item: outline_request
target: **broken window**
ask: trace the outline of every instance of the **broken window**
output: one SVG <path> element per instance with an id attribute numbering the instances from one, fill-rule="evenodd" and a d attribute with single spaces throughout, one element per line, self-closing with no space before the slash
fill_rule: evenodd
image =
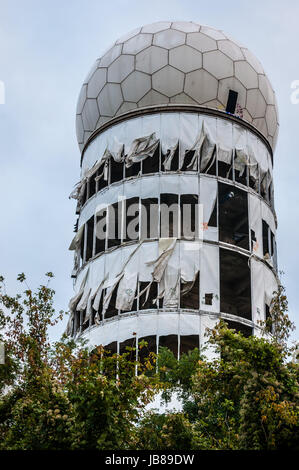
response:
<path id="1" fill-rule="evenodd" d="M 201 168 L 201 173 L 203 173 L 211 175 L 216 175 L 217 166 L 216 161 L 216 155 L 215 150 L 214 150 L 211 157 L 210 158 L 204 168 Z"/>
<path id="2" fill-rule="evenodd" d="M 158 232 L 159 222 L 159 211 L 158 198 L 148 198 L 141 200 L 141 239 L 158 238 L 159 234 Z"/>
<path id="3" fill-rule="evenodd" d="M 121 239 L 122 235 L 121 231 L 122 223 L 122 201 L 115 203 L 108 207 L 108 248 L 120 245 L 121 243 Z"/>
<path id="4" fill-rule="evenodd" d="M 262 226 L 263 244 L 263 255 L 265 258 L 269 258 L 270 256 L 269 237 L 269 225 L 263 219 L 262 221 Z"/>
<path id="5" fill-rule="evenodd" d="M 96 190 L 95 174 L 93 174 L 89 179 L 89 190 L 88 197 L 90 198 L 95 194 Z"/>
<path id="6" fill-rule="evenodd" d="M 178 238 L 178 227 L 179 217 L 178 194 L 173 194 L 166 193 L 160 195 L 160 238 Z"/>
<path id="7" fill-rule="evenodd" d="M 185 309 L 193 309 L 198 310 L 199 308 L 199 273 L 197 273 L 197 274 L 194 281 L 188 282 L 183 282 L 181 279 L 180 288 L 180 308 Z"/>
<path id="8" fill-rule="evenodd" d="M 180 196 L 180 205 L 181 227 L 181 238 L 189 240 L 193 240 L 199 236 L 198 229 L 198 195 L 194 194 L 184 194 Z"/>
<path id="9" fill-rule="evenodd" d="M 115 161 L 114 158 L 110 158 L 110 184 L 113 183 L 120 181 L 123 179 L 124 168 L 124 164 L 123 161 L 119 162 L 120 161 Z"/>
<path id="10" fill-rule="evenodd" d="M 238 95 L 238 92 L 231 90 L 229 90 L 229 91 L 226 108 L 226 112 L 230 113 L 231 114 L 235 114 L 236 107 Z"/>
<path id="11" fill-rule="evenodd" d="M 106 246 L 107 224 L 107 214 L 108 208 L 102 208 L 96 215 L 96 231 L 95 250 L 95 254 L 101 253 L 101 252 L 105 251 Z"/>
<path id="12" fill-rule="evenodd" d="M 204 300 L 205 305 L 212 305 L 213 303 L 213 293 L 206 293 L 205 296 L 205 302 Z"/>
<path id="13" fill-rule="evenodd" d="M 105 346 L 104 347 L 105 352 L 107 352 L 112 355 L 117 353 L 117 342 L 115 341 L 113 342 L 112 342 Z"/>
<path id="14" fill-rule="evenodd" d="M 141 170 L 141 162 L 136 162 L 138 163 L 134 163 L 130 166 L 125 165 L 125 178 L 134 177 L 132 176 L 137 176 L 140 174 Z"/>
<path id="15" fill-rule="evenodd" d="M 96 187 L 96 191 L 99 191 L 104 188 L 108 185 L 107 174 L 106 176 L 106 180 L 104 173 L 105 165 L 107 165 L 107 162 L 103 162 L 99 168 L 96 173 L 96 181 L 97 185 Z"/>
<path id="16" fill-rule="evenodd" d="M 245 325 L 241 323 L 233 322 L 234 321 L 225 320 L 225 321 L 227 324 L 229 329 L 233 329 L 234 330 L 238 333 L 242 333 L 244 335 L 242 336 L 248 337 L 252 336 L 253 332 L 253 329 L 249 326 Z"/>
<path id="17" fill-rule="evenodd" d="M 256 246 L 257 240 L 256 235 L 254 230 L 251 230 L 251 251 L 255 251 L 256 250 Z"/>
<path id="18" fill-rule="evenodd" d="M 238 188 L 222 183 L 218 183 L 219 217 L 219 237 L 220 241 L 238 246 L 245 249 L 249 250 L 249 235 L 248 212 L 248 199 L 247 192 L 243 191 Z"/>
<path id="19" fill-rule="evenodd" d="M 265 259 L 271 259 L 276 258 L 276 245 L 275 238 L 274 234 L 265 220 L 262 220 L 262 224 L 263 244 L 263 255 Z"/>
<path id="20" fill-rule="evenodd" d="M 251 284 L 250 269 L 247 257 L 239 253 L 221 248 L 220 251 L 220 308 L 221 312 L 237 315 L 251 320 Z"/>
<path id="21" fill-rule="evenodd" d="M 194 350 L 196 348 L 200 349 L 199 348 L 199 335 L 183 335 L 185 336 L 180 336 L 180 358 L 183 354 L 187 354 L 189 350 L 190 351 Z"/>
<path id="22" fill-rule="evenodd" d="M 160 145 L 158 145 L 155 151 L 153 156 L 149 156 L 145 159 L 142 162 L 142 174 L 157 173 L 159 173 L 160 169 Z"/>
<path id="23" fill-rule="evenodd" d="M 157 299 L 158 295 L 158 283 L 156 282 L 149 283 L 145 282 L 140 282 L 139 285 L 139 310 L 151 309 L 155 309 L 158 308 L 159 304 L 159 300 Z"/>
<path id="24" fill-rule="evenodd" d="M 195 154 L 195 150 L 186 150 L 182 167 L 181 166 L 181 171 L 198 171 L 198 159 L 194 160 Z"/>
<path id="25" fill-rule="evenodd" d="M 219 161 L 218 159 L 218 176 L 220 176 L 220 177 L 232 180 L 233 178 L 233 173 L 232 164 L 228 164 L 222 161 Z"/>
<path id="26" fill-rule="evenodd" d="M 162 155 L 162 159 L 163 163 L 161 166 L 163 171 L 178 171 L 179 167 L 179 147 L 178 143 L 172 148 L 168 149 L 166 153 Z"/>
<path id="27" fill-rule="evenodd" d="M 177 357 L 178 353 L 178 335 L 168 335 L 166 336 L 160 336 L 159 339 L 159 350 L 161 347 L 165 347 L 172 351 L 175 357 Z"/>
<path id="28" fill-rule="evenodd" d="M 119 353 L 120 355 L 124 354 L 128 354 L 127 358 L 132 361 L 134 361 L 136 357 L 136 339 L 135 337 L 124 341 L 119 345 Z M 126 349 L 128 348 L 132 348 L 132 350 Z"/>
<path id="29" fill-rule="evenodd" d="M 248 172 L 247 159 L 246 161 L 247 156 L 240 152 L 240 155 L 236 150 L 234 160 L 234 177 L 235 181 L 246 186 L 248 186 Z"/>
<path id="30" fill-rule="evenodd" d="M 112 294 L 106 311 L 104 317 L 106 319 L 111 318 L 118 315 L 118 311 L 115 306 L 116 302 L 117 290 L 117 288 L 115 288 Z M 104 295 L 106 295 L 107 291 L 107 289 L 105 289 L 105 291 Z"/>
<path id="31" fill-rule="evenodd" d="M 93 243 L 94 223 L 94 216 L 93 216 L 87 221 L 85 230 L 86 238 L 86 250 L 85 261 L 87 261 L 92 257 L 93 253 Z"/>
<path id="32" fill-rule="evenodd" d="M 156 349 L 157 347 L 156 336 L 151 335 L 153 336 L 149 336 L 143 337 L 138 339 L 138 358 L 139 362 L 143 363 L 144 362 L 146 358 L 148 358 L 150 353 L 152 352 L 156 354 Z M 147 343 L 145 344 L 142 343 Z"/>
<path id="33" fill-rule="evenodd" d="M 124 238 L 124 242 L 126 242 L 139 239 L 139 214 L 140 210 L 139 203 L 139 197 L 135 197 L 123 201 L 123 210 L 125 210 L 125 218 L 124 231 L 125 229 Z"/>

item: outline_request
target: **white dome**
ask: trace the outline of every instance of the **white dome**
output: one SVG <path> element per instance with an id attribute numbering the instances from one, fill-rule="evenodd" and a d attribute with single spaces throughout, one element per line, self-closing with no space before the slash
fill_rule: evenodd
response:
<path id="1" fill-rule="evenodd" d="M 180 104 L 190 104 L 225 110 L 229 91 L 234 89 L 238 94 L 237 102 L 244 120 L 252 124 L 264 135 L 274 150 L 278 132 L 278 111 L 274 92 L 261 64 L 251 52 L 231 39 L 221 31 L 191 22 L 158 22 L 137 29 L 119 39 L 102 57 L 97 59 L 85 80 L 80 93 L 77 105 L 76 127 L 78 142 L 81 150 L 92 133 L 114 117 L 135 109 L 155 105 Z"/>

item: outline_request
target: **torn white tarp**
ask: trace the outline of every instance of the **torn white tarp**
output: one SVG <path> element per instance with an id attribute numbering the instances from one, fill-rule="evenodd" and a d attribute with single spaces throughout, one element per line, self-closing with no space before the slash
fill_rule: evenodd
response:
<path id="1" fill-rule="evenodd" d="M 76 310 L 78 311 L 82 311 L 86 309 L 89 297 L 91 290 L 91 288 L 87 286 L 86 286 L 84 290 L 83 294 L 77 306 Z"/>
<path id="2" fill-rule="evenodd" d="M 120 281 L 117 292 L 116 305 L 116 309 L 123 311 L 128 311 L 132 310 L 132 308 L 135 296 L 137 283 L 137 271 L 132 273 L 124 273 L 124 275 Z"/>
<path id="3" fill-rule="evenodd" d="M 204 176 L 200 176 L 200 202 L 203 206 L 203 226 L 204 230 L 207 230 L 210 218 L 214 209 L 216 203 L 218 187 L 217 186 L 217 180 Z"/>
<path id="4" fill-rule="evenodd" d="M 84 274 L 78 293 L 70 299 L 69 304 L 70 316 L 67 324 L 66 331 L 65 331 L 67 335 L 71 334 L 71 331 L 70 331 L 74 315 L 75 310 L 76 312 L 77 306 L 82 297 L 84 293 L 89 272 L 89 266 Z"/>
<path id="5" fill-rule="evenodd" d="M 163 275 L 169 259 L 172 254 L 176 244 L 177 239 L 167 238 L 160 238 L 159 241 L 159 254 L 158 258 L 153 261 L 147 263 L 148 266 L 154 266 L 154 271 L 153 269 L 152 275 L 153 281 L 160 282 Z"/>
<path id="6" fill-rule="evenodd" d="M 159 298 L 163 298 L 163 308 L 168 309 L 177 309 L 179 305 L 179 293 L 180 281 L 179 283 L 180 275 L 179 271 L 180 251 L 180 243 L 175 245 L 175 246 L 170 256 L 162 278 L 160 283 L 159 290 Z"/>
<path id="7" fill-rule="evenodd" d="M 124 273 L 123 273 L 119 275 L 114 279 L 112 284 L 108 287 L 107 287 L 105 295 L 103 301 L 103 308 L 102 312 L 103 318 L 105 318 L 105 314 L 110 302 L 112 295 L 113 295 L 114 291 L 122 277 L 123 277 Z"/>
<path id="8" fill-rule="evenodd" d="M 200 146 L 202 149 L 201 153 L 200 170 L 203 171 L 207 171 L 209 168 L 213 163 L 212 161 L 208 167 L 208 164 L 210 161 L 213 155 L 215 149 L 216 143 L 215 139 L 214 139 L 210 130 L 205 122 L 206 121 L 203 121 L 202 128 L 202 134 L 204 135 L 204 139 L 201 145 L 201 138 L 200 136 L 197 146 L 198 144 L 198 150 Z"/>
<path id="9" fill-rule="evenodd" d="M 252 231 L 251 235 L 252 247 L 254 254 L 261 257 L 263 256 L 262 235 L 262 226 L 261 207 L 261 203 L 260 198 L 254 195 L 249 194 L 249 223 L 251 231 Z"/>
<path id="10" fill-rule="evenodd" d="M 235 170 L 239 171 L 239 175 L 240 177 L 243 175 L 247 165 L 248 165 L 249 160 L 247 147 L 236 147 L 235 149 L 235 153 L 234 166 Z"/>
<path id="11" fill-rule="evenodd" d="M 129 167 L 133 165 L 134 163 L 139 162 L 147 158 L 153 156 L 159 144 L 159 139 L 156 139 L 154 132 L 148 136 L 143 137 L 135 139 L 132 143 L 130 150 L 125 160 L 126 162 L 126 166 Z"/>
<path id="12" fill-rule="evenodd" d="M 264 277 L 265 297 L 265 303 L 269 306 L 271 306 L 271 303 L 275 292 L 277 291 L 278 285 L 276 278 L 274 274 L 270 268 L 268 268 L 264 263 Z"/>
<path id="13" fill-rule="evenodd" d="M 177 139 L 177 142 L 171 147 L 167 150 L 165 158 L 163 164 L 164 169 L 167 171 L 171 170 L 171 167 L 172 161 L 176 151 L 177 151 L 179 145 L 179 141 Z"/>
<path id="14" fill-rule="evenodd" d="M 71 243 L 69 247 L 69 251 L 70 249 L 71 251 L 77 249 L 80 245 L 81 240 L 84 232 L 84 225 L 82 225 L 78 230 Z"/>

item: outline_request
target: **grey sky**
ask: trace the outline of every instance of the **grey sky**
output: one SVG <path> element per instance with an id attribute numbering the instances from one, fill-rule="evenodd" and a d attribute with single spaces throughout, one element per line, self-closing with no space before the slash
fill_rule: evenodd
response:
<path id="1" fill-rule="evenodd" d="M 24 270 L 33 289 L 42 282 L 44 273 L 51 270 L 55 273 L 56 309 L 67 309 L 68 300 L 72 295 L 72 283 L 70 276 L 74 255 L 67 250 L 73 235 L 73 225 L 75 221 L 75 204 L 68 196 L 74 184 L 78 181 L 80 156 L 75 137 L 75 110 L 77 97 L 83 80 L 94 61 L 117 38 L 140 25 L 162 20 L 181 20 L 194 21 L 222 29 L 252 51 L 260 60 L 276 91 L 280 115 L 280 131 L 274 164 L 276 210 L 278 217 L 278 242 L 279 268 L 284 271 L 283 282 L 287 288 L 291 318 L 298 324 L 297 307 L 299 303 L 298 270 L 299 259 L 297 241 L 299 205 L 298 158 L 299 105 L 290 104 L 291 82 L 299 79 L 298 30 L 299 2 L 295 0 L 218 1 L 184 0 L 116 0 L 109 2 L 90 0 L 0 0 L 0 78 L 6 86 L 6 104 L 0 105 L 1 193 L 1 211 L 2 229 L 0 233 L 1 260 L 0 271 L 6 278 L 9 291 L 14 292 L 16 275 Z"/>

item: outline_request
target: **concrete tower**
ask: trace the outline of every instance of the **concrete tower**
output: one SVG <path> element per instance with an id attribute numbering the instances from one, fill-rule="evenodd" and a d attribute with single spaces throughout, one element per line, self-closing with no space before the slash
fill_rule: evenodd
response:
<path id="1" fill-rule="evenodd" d="M 159 346 L 167 346 L 179 355 L 192 348 L 202 346 L 206 340 L 205 331 L 223 317 L 230 326 L 247 334 L 260 334 L 259 321 L 266 318 L 277 282 L 276 245 L 275 241 L 276 219 L 273 202 L 273 153 L 278 132 L 277 106 L 274 93 L 261 65 L 252 53 L 220 31 L 191 22 L 159 22 L 139 28 L 121 38 L 101 57 L 97 59 L 82 86 L 77 107 L 77 135 L 81 154 L 81 179 L 71 196 L 78 199 L 76 233 L 70 247 L 75 253 L 74 279 L 75 295 L 70 302 L 71 314 L 67 329 L 68 334 L 87 338 L 91 347 L 102 344 L 114 351 L 120 351 L 142 339 L 147 340 L 149 349 L 156 351 Z"/>

